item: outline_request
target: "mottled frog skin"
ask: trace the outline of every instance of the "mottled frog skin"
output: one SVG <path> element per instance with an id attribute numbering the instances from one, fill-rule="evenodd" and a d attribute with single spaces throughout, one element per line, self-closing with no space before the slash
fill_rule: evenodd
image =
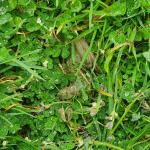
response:
<path id="1" fill-rule="evenodd" d="M 77 63 L 80 63 L 85 53 L 89 48 L 88 44 L 87 43 L 84 39 L 81 39 L 75 42 L 76 51 L 77 61 Z M 93 65 L 95 57 L 94 56 L 92 52 L 90 52 L 88 57 L 86 61 L 86 67 L 91 68 Z"/>
<path id="2" fill-rule="evenodd" d="M 58 95 L 60 99 L 65 100 L 70 99 L 75 96 L 78 96 L 80 93 L 81 88 L 77 83 L 77 82 L 70 84 L 69 86 L 65 87 L 59 91 Z M 76 50 L 76 63 L 77 65 L 80 64 L 81 61 L 85 53 L 88 49 L 89 47 L 87 43 L 84 39 L 81 39 L 79 40 L 74 43 Z M 65 72 L 66 73 L 75 73 L 76 69 L 76 67 L 72 64 L 72 60 L 70 59 L 64 64 L 62 64 L 63 68 L 63 69 Z M 92 68 L 95 58 L 92 52 L 90 52 L 88 57 L 85 63 L 85 67 L 89 69 Z M 89 86 L 88 84 L 87 86 Z"/>
<path id="3" fill-rule="evenodd" d="M 80 88 L 78 84 L 76 83 L 73 84 L 60 90 L 58 94 L 59 98 L 63 100 L 68 99 L 70 99 L 75 96 L 78 96 L 80 92 Z"/>

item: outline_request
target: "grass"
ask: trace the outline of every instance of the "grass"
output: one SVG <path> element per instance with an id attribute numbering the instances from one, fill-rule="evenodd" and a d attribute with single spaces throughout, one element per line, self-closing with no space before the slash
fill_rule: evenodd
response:
<path id="1" fill-rule="evenodd" d="M 150 12 L 149 8 L 150 4 L 149 0 L 99 0 L 95 1 L 91 0 L 75 0 L 71 1 L 55 0 L 48 1 L 37 0 L 5 0 L 0 2 L 0 149 L 17 150 L 93 150 L 105 150 L 109 149 L 116 150 L 149 150 L 150 144 L 150 49 Z"/>

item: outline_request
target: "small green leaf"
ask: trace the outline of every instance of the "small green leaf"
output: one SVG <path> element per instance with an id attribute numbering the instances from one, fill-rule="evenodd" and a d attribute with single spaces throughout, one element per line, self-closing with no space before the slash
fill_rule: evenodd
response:
<path id="1" fill-rule="evenodd" d="M 41 26 L 37 23 L 35 19 L 30 19 L 30 23 L 29 21 L 26 25 L 26 29 L 30 32 L 33 32 L 39 30 Z"/>
<path id="2" fill-rule="evenodd" d="M 23 150 L 38 150 L 37 146 L 36 148 L 32 143 L 29 143 L 28 141 L 26 142 L 22 143 L 24 142 L 19 142 L 18 146 L 17 144 L 18 149 Z"/>
<path id="3" fill-rule="evenodd" d="M 70 53 L 67 48 L 66 48 L 62 50 L 62 56 L 65 60 L 70 54 Z"/>
<path id="4" fill-rule="evenodd" d="M 17 0 L 9 0 L 8 3 L 9 1 L 9 5 L 11 9 L 15 9 L 17 5 Z"/>
<path id="5" fill-rule="evenodd" d="M 14 22 L 17 29 L 21 28 L 22 25 L 24 21 L 19 17 L 15 17 L 17 18 L 14 18 Z"/>
<path id="6" fill-rule="evenodd" d="M 32 16 L 34 16 L 34 13 L 36 9 L 36 5 L 34 1 L 29 1 L 31 2 L 27 5 L 25 11 L 26 9 L 25 13 L 26 11 L 27 15 Z M 44 15 L 44 17 L 45 17 L 45 16 Z"/>
<path id="7" fill-rule="evenodd" d="M 0 17 L 0 25 L 2 25 L 12 20 L 12 18 L 11 14 L 7 13 L 1 16 Z"/>
<path id="8" fill-rule="evenodd" d="M 150 62 L 150 51 L 146 51 L 148 52 L 144 52 L 143 55 L 148 62 Z"/>
<path id="9" fill-rule="evenodd" d="M 0 15 L 2 15 L 9 11 L 10 9 L 9 5 L 8 0 L 0 0 Z"/>
<path id="10" fill-rule="evenodd" d="M 27 6 L 30 2 L 32 0 L 18 0 L 18 5 Z"/>
<path id="11" fill-rule="evenodd" d="M 4 60 L 8 59 L 9 56 L 10 58 L 9 51 L 7 48 L 4 47 L 0 49 L 0 62 L 2 62 Z"/>
<path id="12" fill-rule="evenodd" d="M 112 42 L 116 44 L 118 44 L 125 43 L 126 39 L 126 37 L 122 31 L 112 31 L 114 32 L 110 32 L 109 37 Z"/>
<path id="13" fill-rule="evenodd" d="M 133 99 L 135 93 L 134 88 L 132 84 L 133 83 L 131 83 L 127 81 L 122 87 L 120 95 L 121 95 L 122 99 L 124 99 L 128 101 L 129 102 L 131 102 Z"/>
<path id="14" fill-rule="evenodd" d="M 72 2 L 71 9 L 72 12 L 79 12 L 82 8 L 82 4 L 80 0 L 74 0 L 76 1 Z"/>
<path id="15" fill-rule="evenodd" d="M 49 54 L 53 57 L 55 58 L 60 56 L 61 52 L 61 48 L 57 46 L 55 47 L 54 48 L 49 50 Z"/>
<path id="16" fill-rule="evenodd" d="M 143 28 L 141 31 L 144 39 L 147 40 L 150 38 L 150 27 L 145 27 L 147 28 Z"/>
<path id="17" fill-rule="evenodd" d="M 4 138 L 8 133 L 8 128 L 4 127 L 6 128 L 2 127 L 0 129 L 0 138 Z"/>
<path id="18" fill-rule="evenodd" d="M 67 150 L 71 150 L 75 148 L 75 143 L 70 141 L 66 143 L 60 145 L 60 149 L 62 150 L 66 149 Z"/>
<path id="19" fill-rule="evenodd" d="M 140 119 L 141 117 L 140 113 L 136 114 L 137 113 L 133 113 L 132 116 L 131 122 L 132 121 L 136 121 Z"/>
<path id="20" fill-rule="evenodd" d="M 45 123 L 45 129 L 53 130 L 55 127 L 56 125 L 57 127 L 58 118 L 57 118 L 53 116 L 54 117 L 52 117 L 46 120 L 48 121 Z"/>
<path id="21" fill-rule="evenodd" d="M 150 6 L 150 1 L 148 0 L 140 0 L 140 4 L 143 6 L 148 6 L 146 7 Z"/>

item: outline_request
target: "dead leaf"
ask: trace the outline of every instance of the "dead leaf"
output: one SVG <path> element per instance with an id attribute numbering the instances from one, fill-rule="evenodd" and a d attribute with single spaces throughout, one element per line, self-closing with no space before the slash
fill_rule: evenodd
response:
<path id="1" fill-rule="evenodd" d="M 66 110 L 66 114 L 67 122 L 68 122 L 72 119 L 72 115 L 73 111 L 71 108 L 69 108 Z"/>

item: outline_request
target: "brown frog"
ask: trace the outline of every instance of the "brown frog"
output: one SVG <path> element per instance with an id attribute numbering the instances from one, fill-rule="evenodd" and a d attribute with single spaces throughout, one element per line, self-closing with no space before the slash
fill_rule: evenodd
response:
<path id="1" fill-rule="evenodd" d="M 89 46 L 87 42 L 83 39 L 81 39 L 79 40 L 74 43 L 76 48 L 76 51 L 77 63 L 80 63 L 84 55 L 89 48 Z M 93 65 L 95 58 L 92 52 L 90 52 L 88 57 L 86 61 L 86 66 L 87 68 L 91 68 Z"/>
<path id="2" fill-rule="evenodd" d="M 80 93 L 81 88 L 80 87 L 77 83 L 78 82 L 76 82 L 72 84 L 67 87 L 64 88 L 59 91 L 58 95 L 62 100 L 65 99 L 70 99 L 75 96 L 78 96 Z M 75 44 L 76 56 L 76 63 L 79 64 L 80 64 L 81 61 L 84 55 L 89 48 L 88 44 L 87 43 L 84 39 L 79 39 L 81 40 L 75 41 L 74 46 Z M 61 70 L 62 68 L 63 72 L 67 74 L 68 73 L 74 73 L 76 69 L 72 63 L 72 60 L 70 59 L 64 64 L 62 64 Z M 92 68 L 93 66 L 93 65 L 95 58 L 92 52 L 90 52 L 87 59 L 85 63 L 86 68 Z M 82 71 L 81 69 L 80 74 L 81 78 L 84 80 L 86 85 L 89 86 L 91 85 L 91 83 L 87 78 L 86 76 Z"/>

